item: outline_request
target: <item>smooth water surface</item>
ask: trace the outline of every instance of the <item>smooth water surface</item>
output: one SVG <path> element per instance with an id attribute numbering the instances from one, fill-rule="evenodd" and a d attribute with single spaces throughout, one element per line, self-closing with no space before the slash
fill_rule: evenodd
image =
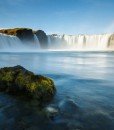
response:
<path id="1" fill-rule="evenodd" d="M 8 95 L 1 93 L 0 96 L 0 129 L 10 130 L 15 129 L 19 130 L 23 129 L 32 130 L 57 130 L 100 130 L 114 130 L 114 53 L 112 52 L 56 52 L 46 51 L 48 52 L 28 53 L 0 53 L 0 67 L 10 66 L 21 65 L 27 69 L 37 74 L 42 74 L 51 78 L 55 81 L 56 89 L 57 87 L 57 92 L 52 102 L 48 104 L 48 106 L 52 105 L 57 106 L 63 101 L 72 100 L 74 104 L 78 106 L 80 112 L 73 112 L 72 106 L 70 110 L 69 108 L 70 103 L 65 106 L 65 113 L 60 113 L 51 119 L 47 118 L 38 110 L 37 105 L 33 105 L 30 102 L 26 103 Z"/>

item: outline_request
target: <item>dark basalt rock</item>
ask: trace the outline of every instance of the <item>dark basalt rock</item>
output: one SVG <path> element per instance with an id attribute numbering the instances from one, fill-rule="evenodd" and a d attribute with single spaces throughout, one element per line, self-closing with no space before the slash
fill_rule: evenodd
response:
<path id="1" fill-rule="evenodd" d="M 4 29 L 0 30 L 0 33 L 4 33 L 4 34 L 17 36 L 21 41 L 26 41 L 30 43 L 31 41 L 33 44 L 34 40 L 34 35 L 35 33 L 38 38 L 40 43 L 40 44 L 42 48 L 46 48 L 48 44 L 48 40 L 47 36 L 45 32 L 41 30 L 33 31 L 32 29 L 26 28 L 16 28 L 12 29 Z"/>
<path id="2" fill-rule="evenodd" d="M 4 33 L 4 34 L 17 36 L 20 40 L 24 41 L 28 41 L 33 42 L 34 40 L 34 34 L 32 30 L 33 29 L 25 28 L 16 28 L 12 29 L 4 29 L 0 30 L 0 33 Z"/>
<path id="3" fill-rule="evenodd" d="M 16 35 L 20 40 L 25 41 L 33 42 L 34 40 L 34 35 L 32 29 L 28 29 L 24 28 L 26 29 L 21 29 L 17 30 Z"/>
<path id="4" fill-rule="evenodd" d="M 54 95 L 56 90 L 55 89 L 54 82 L 49 78 L 39 75 L 34 75 L 34 73 L 33 73 L 18 65 L 19 66 L 11 67 L 5 67 L 0 69 L 0 91 L 1 91 L 17 96 L 23 97 L 23 96 L 31 99 L 35 99 L 39 101 L 40 102 L 44 101 L 42 102 L 49 101 Z"/>
<path id="5" fill-rule="evenodd" d="M 34 32 L 38 38 L 42 48 L 46 48 L 48 44 L 46 43 L 48 43 L 48 39 L 46 33 L 45 32 L 41 30 L 38 30 Z"/>
<path id="6" fill-rule="evenodd" d="M 58 106 L 61 113 L 65 114 L 66 115 L 70 115 L 71 116 L 79 112 L 79 108 L 77 104 L 75 104 L 75 102 L 73 100 L 69 99 L 65 100 L 64 100 L 60 102 Z"/>

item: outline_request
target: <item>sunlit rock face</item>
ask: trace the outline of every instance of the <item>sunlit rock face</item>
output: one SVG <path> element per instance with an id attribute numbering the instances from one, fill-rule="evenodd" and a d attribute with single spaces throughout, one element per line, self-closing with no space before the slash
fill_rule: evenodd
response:
<path id="1" fill-rule="evenodd" d="M 49 46 L 54 48 L 54 47 L 56 48 L 57 47 L 59 48 L 73 50 L 71 49 L 76 50 L 97 50 L 95 51 L 100 50 L 114 50 L 114 34 L 110 34 L 94 35 L 57 35 L 56 34 L 48 36 Z"/>
<path id="2" fill-rule="evenodd" d="M 17 36 L 20 40 L 25 41 L 33 41 L 34 39 L 34 35 L 32 29 L 26 28 L 16 28 L 12 29 L 6 29 L 0 30 L 0 33 L 4 33 L 4 34 Z"/>

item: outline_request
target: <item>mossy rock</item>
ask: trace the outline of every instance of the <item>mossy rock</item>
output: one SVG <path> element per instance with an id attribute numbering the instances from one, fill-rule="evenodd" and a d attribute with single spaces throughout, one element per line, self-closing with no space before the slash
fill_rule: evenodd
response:
<path id="1" fill-rule="evenodd" d="M 19 96 L 23 96 L 31 99 L 35 99 L 42 102 L 43 101 L 49 101 L 54 95 L 56 90 L 53 82 L 52 79 L 39 75 L 35 75 L 35 74 L 27 70 L 21 66 L 17 65 L 19 66 L 9 67 L 5 67 L 0 69 L 0 91 L 6 92 L 13 95 Z"/>

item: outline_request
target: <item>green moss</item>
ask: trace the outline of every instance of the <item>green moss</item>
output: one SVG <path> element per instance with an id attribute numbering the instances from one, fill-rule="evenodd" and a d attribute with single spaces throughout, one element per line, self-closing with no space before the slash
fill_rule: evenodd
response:
<path id="1" fill-rule="evenodd" d="M 14 78 L 12 74 L 12 72 L 6 72 L 6 73 L 2 78 L 3 81 L 12 82 Z"/>
<path id="2" fill-rule="evenodd" d="M 6 91 L 6 90 L 12 94 L 17 95 L 25 95 L 32 98 L 42 101 L 46 101 L 50 100 L 53 96 L 55 92 L 55 88 L 54 84 L 52 80 L 46 77 L 39 75 L 35 75 L 31 72 L 27 70 L 20 66 L 16 66 L 14 67 L 4 68 L 0 69 L 0 90 L 2 91 Z"/>

